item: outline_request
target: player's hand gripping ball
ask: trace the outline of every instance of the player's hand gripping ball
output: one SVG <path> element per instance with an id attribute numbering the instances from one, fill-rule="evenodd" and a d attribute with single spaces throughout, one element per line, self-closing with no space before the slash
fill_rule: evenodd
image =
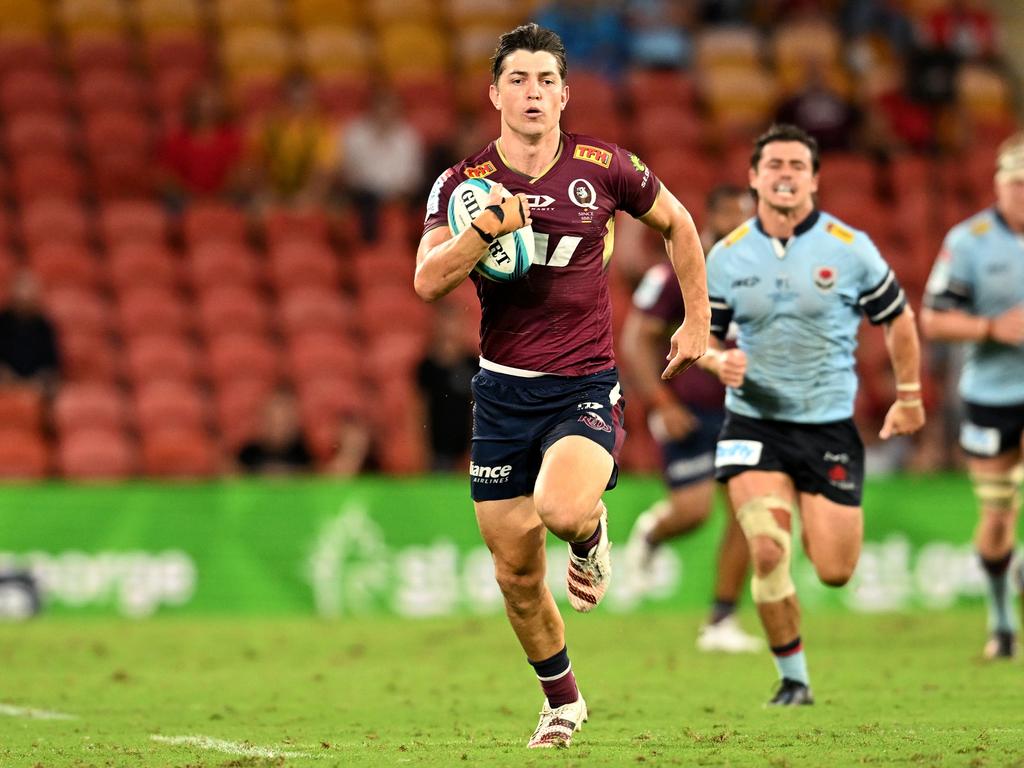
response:
<path id="1" fill-rule="evenodd" d="M 476 272 L 489 279 L 500 282 L 519 280 L 530 268 L 534 254 L 534 236 L 530 223 L 526 225 L 494 237 L 483 256 L 474 268 Z M 494 183 L 484 178 L 474 178 L 463 181 L 453 190 L 448 207 L 448 221 L 450 230 L 456 235 L 470 227 L 473 220 L 486 210 Z M 503 199 L 507 200 L 514 195 L 503 189 Z M 518 217 L 519 211 L 508 213 Z M 503 204 L 502 208 L 512 208 Z"/>

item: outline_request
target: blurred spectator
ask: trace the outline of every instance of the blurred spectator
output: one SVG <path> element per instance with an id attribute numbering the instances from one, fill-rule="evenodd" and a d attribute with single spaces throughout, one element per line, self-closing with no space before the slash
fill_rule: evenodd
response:
<path id="1" fill-rule="evenodd" d="M 907 90 L 904 69 L 900 63 L 892 66 L 878 68 L 864 81 L 865 131 L 865 143 L 881 155 L 889 155 L 903 150 L 926 151 L 932 148 L 935 142 L 935 118 L 929 108 L 912 100 Z"/>
<path id="2" fill-rule="evenodd" d="M 568 60 L 579 69 L 602 74 L 614 78 L 621 74 L 628 53 L 629 37 L 618 3 L 607 0 L 553 0 L 544 5 L 535 16 L 537 23 L 558 33 L 565 47 Z M 568 80 L 571 84 L 571 71 Z"/>
<path id="3" fill-rule="evenodd" d="M 904 12 L 905 0 L 846 0 L 839 17 L 840 26 L 845 37 L 850 40 L 868 37 L 874 37 L 884 40 L 892 54 L 903 56 L 911 50 L 914 44 L 914 28 L 911 21 Z"/>
<path id="4" fill-rule="evenodd" d="M 748 21 L 751 14 L 751 4 L 754 0 L 700 0 L 699 17 L 703 23 L 711 25 L 741 24 Z"/>
<path id="5" fill-rule="evenodd" d="M 467 454 L 471 439 L 472 403 L 471 382 L 478 369 L 478 357 L 467 348 L 459 314 L 442 303 L 438 308 L 431 347 L 417 368 L 417 382 L 425 403 L 431 455 L 431 468 L 435 471 L 449 471 L 459 466 Z"/>
<path id="6" fill-rule="evenodd" d="M 367 113 L 351 121 L 341 136 L 341 169 L 343 182 L 360 215 L 363 239 L 368 242 L 375 242 L 379 235 L 378 217 L 380 204 L 393 201 L 409 203 L 421 187 L 424 177 L 424 151 L 421 137 L 412 125 L 402 117 L 400 99 L 391 91 L 383 88 L 376 91 Z"/>
<path id="7" fill-rule="evenodd" d="M 637 0 L 628 5 L 630 61 L 634 67 L 681 69 L 690 67 L 693 52 L 693 42 L 687 29 L 693 22 L 693 6 L 668 0 Z"/>
<path id="8" fill-rule="evenodd" d="M 237 185 L 244 145 L 242 133 L 229 115 L 219 89 L 212 82 L 198 86 L 188 98 L 184 124 L 168 133 L 161 142 L 158 154 L 161 167 L 164 172 L 163 192 L 167 201 L 176 210 L 188 199 L 214 197 L 225 194 Z"/>
<path id="9" fill-rule="evenodd" d="M 928 47 L 950 52 L 962 60 L 972 60 L 993 58 L 997 54 L 996 25 L 985 0 L 950 0 L 947 4 L 934 10 L 925 20 L 923 27 L 923 36 Z"/>
<path id="10" fill-rule="evenodd" d="M 236 459 L 240 469 L 247 474 L 283 475 L 311 471 L 314 463 L 312 455 L 300 426 L 295 395 L 288 389 L 280 388 L 271 394 L 264 406 L 259 433 L 239 448 Z"/>
<path id="11" fill-rule="evenodd" d="M 311 84 L 303 74 L 290 77 L 286 85 L 284 97 L 280 106 L 256 125 L 252 145 L 252 152 L 263 192 L 272 199 L 263 202 L 290 203 L 298 205 L 322 204 L 326 196 L 330 171 L 336 160 L 333 128 L 317 107 Z"/>
<path id="12" fill-rule="evenodd" d="M 15 278 L 12 285 L 9 304 L 0 311 L 0 383 L 31 387 L 48 397 L 54 395 L 59 378 L 60 364 L 56 333 L 53 325 L 44 312 L 41 304 L 39 287 L 31 272 L 22 271 Z"/>
<path id="13" fill-rule="evenodd" d="M 860 123 L 860 111 L 827 83 L 824 76 L 824 66 L 819 62 L 810 61 L 807 66 L 808 80 L 804 88 L 793 94 L 780 105 L 776 113 L 775 122 L 796 124 L 812 135 L 817 141 L 821 152 L 852 149 L 857 143 L 856 137 Z"/>

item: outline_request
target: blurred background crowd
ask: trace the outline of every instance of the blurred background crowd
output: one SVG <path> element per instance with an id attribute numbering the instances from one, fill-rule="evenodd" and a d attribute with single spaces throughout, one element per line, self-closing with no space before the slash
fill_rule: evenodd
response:
<path id="1" fill-rule="evenodd" d="M 991 202 L 995 147 L 1019 125 L 1014 30 L 1024 30 L 1024 12 L 1014 0 L 666 0 L 513 3 L 486 0 L 0 0 L 0 476 L 11 478 L 201 477 L 240 472 L 411 473 L 464 467 L 469 435 L 469 381 L 475 371 L 479 308 L 469 283 L 435 306 L 421 303 L 410 288 L 427 191 L 440 172 L 497 136 L 498 118 L 487 98 L 490 57 L 499 34 L 530 18 L 561 33 L 568 49 L 570 98 L 562 126 L 634 149 L 704 225 L 706 196 L 717 183 L 745 185 L 752 138 L 776 119 L 797 123 L 816 136 L 823 150 L 821 206 L 870 234 L 897 272 L 916 307 L 947 228 Z M 953 465 L 956 349 L 933 345 L 927 349 L 925 395 L 932 419 L 923 436 L 872 452 L 875 468 L 925 471 Z M 619 222 L 612 273 L 617 322 L 624 318 L 632 289 L 648 265 L 665 257 L 662 244 L 628 221 Z M 894 395 L 879 330 L 865 327 L 859 357 L 862 379 L 857 418 L 870 438 Z M 639 406 L 627 411 L 626 470 L 654 470 L 659 462 Z"/>

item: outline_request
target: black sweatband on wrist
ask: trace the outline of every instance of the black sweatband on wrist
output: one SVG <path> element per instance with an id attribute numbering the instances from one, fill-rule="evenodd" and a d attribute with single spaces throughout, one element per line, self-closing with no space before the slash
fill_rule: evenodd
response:
<path id="1" fill-rule="evenodd" d="M 483 230 L 474 223 L 471 222 L 470 226 L 474 229 L 486 244 L 490 245 L 494 241 L 495 237 L 488 233 Z"/>
<path id="2" fill-rule="evenodd" d="M 493 213 L 497 218 L 500 223 L 504 223 L 505 213 L 501 206 L 497 204 L 486 206 L 485 210 Z"/>

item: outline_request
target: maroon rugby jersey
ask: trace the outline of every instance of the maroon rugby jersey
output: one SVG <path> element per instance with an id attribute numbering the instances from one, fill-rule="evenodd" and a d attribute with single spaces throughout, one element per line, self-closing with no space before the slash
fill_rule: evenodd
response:
<path id="1" fill-rule="evenodd" d="M 481 348 L 484 359 L 504 366 L 559 375 L 582 376 L 609 369 L 614 365 L 610 299 L 606 271 L 612 248 L 615 210 L 622 210 L 638 218 L 652 209 L 661 184 L 637 156 L 613 144 L 588 136 L 562 133 L 562 147 L 552 166 L 535 180 L 508 167 L 493 142 L 484 150 L 440 174 L 429 196 L 424 232 L 447 224 L 447 205 L 453 189 L 467 177 L 485 177 L 502 184 L 511 192 L 529 195 L 536 250 L 533 266 L 521 280 L 501 284 L 472 273 L 482 307 Z"/>
<path id="2" fill-rule="evenodd" d="M 645 314 L 661 321 L 672 333 L 682 324 L 685 314 L 685 306 L 674 271 L 669 263 L 665 262 L 651 267 L 645 274 L 633 297 L 634 306 Z M 725 388 L 716 377 L 694 365 L 670 380 L 669 385 L 680 401 L 687 405 L 709 410 L 720 410 L 724 408 Z M 670 347 L 666 338 L 665 353 Z"/>

